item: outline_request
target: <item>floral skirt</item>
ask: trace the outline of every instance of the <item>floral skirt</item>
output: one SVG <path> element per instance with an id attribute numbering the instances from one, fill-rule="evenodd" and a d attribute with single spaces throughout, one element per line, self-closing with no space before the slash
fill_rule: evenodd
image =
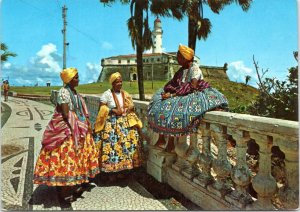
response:
<path id="1" fill-rule="evenodd" d="M 216 89 L 209 87 L 200 92 L 200 91 L 195 92 L 184 96 L 178 96 L 164 100 L 162 100 L 161 95 L 164 89 L 160 89 L 153 97 L 149 105 L 148 110 L 148 117 L 147 115 L 149 126 L 156 132 L 162 134 L 174 136 L 180 136 L 189 134 L 196 131 L 201 119 L 206 111 L 212 110 L 216 108 L 220 108 L 227 109 L 228 105 L 228 102 L 225 96 Z"/>
<path id="2" fill-rule="evenodd" d="M 100 164 L 101 171 L 108 172 L 116 172 L 130 169 L 141 166 L 142 163 L 141 158 L 141 148 L 138 131 L 135 127 L 130 127 L 126 116 L 117 116 L 113 115 L 108 117 L 103 130 L 93 135 L 96 145 L 99 149 L 100 159 Z"/>
<path id="3" fill-rule="evenodd" d="M 98 150 L 95 146 L 94 140 L 89 132 L 85 139 L 79 142 L 78 146 L 76 151 L 74 139 L 70 138 L 65 141 L 58 147 L 50 151 L 43 148 L 40 153 L 37 160 L 34 172 L 33 182 L 36 184 L 45 184 L 49 186 L 69 186 L 84 183 L 90 180 L 87 178 L 92 178 L 99 173 L 99 165 L 98 160 L 99 154 Z"/>

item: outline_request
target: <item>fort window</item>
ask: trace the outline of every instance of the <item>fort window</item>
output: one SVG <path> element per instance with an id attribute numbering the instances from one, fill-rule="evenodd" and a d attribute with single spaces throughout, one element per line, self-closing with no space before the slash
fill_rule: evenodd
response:
<path id="1" fill-rule="evenodd" d="M 121 64 L 121 60 L 118 60 L 118 63 Z"/>
<path id="2" fill-rule="evenodd" d="M 160 60 L 160 58 L 157 58 L 157 62 L 161 61 Z"/>
<path id="3" fill-rule="evenodd" d="M 132 80 L 136 81 L 137 79 L 137 75 L 135 74 L 132 75 Z"/>
<path id="4" fill-rule="evenodd" d="M 128 65 L 130 62 L 130 60 L 127 60 Z"/>

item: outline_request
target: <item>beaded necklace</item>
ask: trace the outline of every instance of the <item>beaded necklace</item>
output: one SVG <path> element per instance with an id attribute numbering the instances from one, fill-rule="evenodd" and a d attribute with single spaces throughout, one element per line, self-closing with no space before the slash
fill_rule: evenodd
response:
<path id="1" fill-rule="evenodd" d="M 81 100 L 79 96 L 79 94 L 77 94 L 77 102 L 74 95 L 69 86 L 67 84 L 66 89 L 69 91 L 72 103 L 74 106 L 75 112 L 77 116 L 80 121 L 85 121 L 86 119 L 85 114 L 84 116 L 83 108 Z"/>

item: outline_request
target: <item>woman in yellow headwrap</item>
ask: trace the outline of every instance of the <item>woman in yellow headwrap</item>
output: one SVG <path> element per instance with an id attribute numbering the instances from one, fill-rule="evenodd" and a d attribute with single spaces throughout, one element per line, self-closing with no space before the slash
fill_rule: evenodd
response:
<path id="1" fill-rule="evenodd" d="M 49 186 L 56 186 L 59 192 L 61 199 L 69 202 L 75 200 L 76 196 L 80 195 L 83 191 L 84 187 L 88 186 L 89 178 L 93 178 L 99 171 L 99 166 L 98 161 L 99 153 L 95 146 L 93 138 L 91 134 L 92 130 L 89 120 L 89 114 L 85 103 L 82 97 L 75 89 L 79 82 L 78 72 L 76 68 L 66 68 L 60 74 L 61 78 L 65 86 L 59 90 L 56 102 L 56 107 L 53 116 L 45 130 L 42 139 L 42 147 L 35 166 L 33 181 L 36 184 L 45 184 Z"/>
<path id="2" fill-rule="evenodd" d="M 206 111 L 212 110 L 216 108 L 225 108 L 228 106 L 228 102 L 225 96 L 216 89 L 211 87 L 207 82 L 203 80 L 203 75 L 197 63 L 194 63 L 194 50 L 184 45 L 180 45 L 177 54 L 177 60 L 181 68 L 177 71 L 172 79 L 161 89 L 153 96 L 148 108 L 148 117 L 147 117 L 149 125 L 154 131 L 160 134 L 159 138 L 155 146 L 160 148 L 166 148 L 166 152 L 172 152 L 174 149 L 174 137 L 177 137 L 190 134 L 196 132 L 198 125 L 199 127 L 200 120 Z M 169 135 L 169 140 L 165 146 L 166 142 L 163 135 Z"/>
<path id="3" fill-rule="evenodd" d="M 112 88 L 104 92 L 101 97 L 99 111 L 94 127 L 94 139 L 100 150 L 100 167 L 102 172 L 118 172 L 124 170 L 128 170 L 140 166 L 141 164 L 139 139 L 140 139 L 138 131 L 142 128 L 142 124 L 134 112 L 134 107 L 132 99 L 128 93 L 122 89 L 122 78 L 120 73 L 116 72 L 110 76 L 109 81 L 112 85 Z M 111 175 L 111 179 L 115 178 L 117 175 Z M 123 175 L 123 173 L 117 176 Z"/>

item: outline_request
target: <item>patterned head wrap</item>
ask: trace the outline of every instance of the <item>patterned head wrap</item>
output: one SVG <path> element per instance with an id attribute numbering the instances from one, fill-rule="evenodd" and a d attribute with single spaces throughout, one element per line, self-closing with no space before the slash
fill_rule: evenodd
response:
<path id="1" fill-rule="evenodd" d="M 118 72 L 116 72 L 112 74 L 111 75 L 109 79 L 109 82 L 112 84 L 117 78 L 121 77 L 121 74 Z"/>
<path id="2" fill-rule="evenodd" d="M 60 74 L 60 76 L 63 82 L 66 84 L 70 82 L 78 72 L 79 71 L 75 68 L 67 68 L 63 70 Z"/>
<path id="3" fill-rule="evenodd" d="M 194 55 L 194 50 L 186 46 L 180 44 L 179 47 L 178 51 L 180 52 L 185 59 L 190 61 L 191 60 L 193 59 Z"/>

